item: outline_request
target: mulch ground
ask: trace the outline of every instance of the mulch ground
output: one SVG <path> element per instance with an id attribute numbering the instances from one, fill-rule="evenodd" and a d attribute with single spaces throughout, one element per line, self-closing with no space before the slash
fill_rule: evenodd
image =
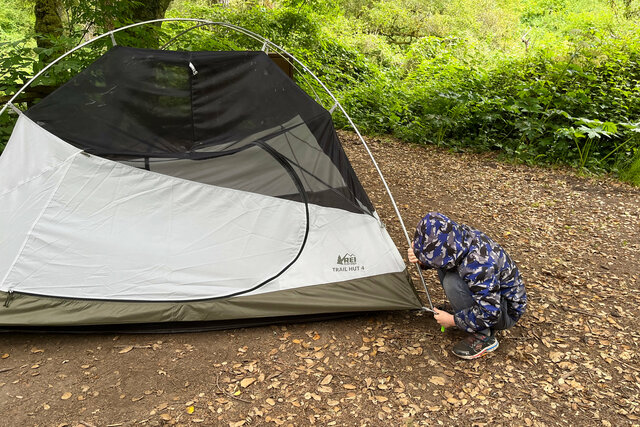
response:
<path id="1" fill-rule="evenodd" d="M 499 335 L 500 349 L 473 362 L 457 359 L 449 349 L 463 335 L 455 330 L 442 333 L 430 314 L 414 312 L 375 313 L 329 321 L 278 325 L 203 333 L 118 335 L 0 334 L 0 426 L 85 426 L 190 425 L 241 426 L 272 425 L 406 426 L 421 425 L 640 425 L 640 292 L 640 190 L 607 178 L 585 178 L 568 171 L 501 163 L 491 155 L 451 153 L 436 147 L 413 146 L 392 140 L 373 139 L 368 142 L 392 191 L 410 235 L 423 213 L 439 210 L 457 221 L 481 229 L 503 245 L 518 263 L 529 293 L 529 309 L 521 321 L 512 329 Z M 352 133 L 341 133 L 346 152 L 403 256 L 408 244 L 369 156 Z M 435 304 L 444 300 L 434 272 L 424 274 Z M 423 287 L 413 272 L 416 287 Z"/>

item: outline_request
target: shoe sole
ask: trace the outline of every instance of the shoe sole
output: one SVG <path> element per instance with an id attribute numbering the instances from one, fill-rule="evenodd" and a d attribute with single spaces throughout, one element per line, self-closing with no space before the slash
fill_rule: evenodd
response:
<path id="1" fill-rule="evenodd" d="M 495 345 L 486 348 L 482 351 L 474 355 L 465 356 L 454 353 L 456 356 L 466 360 L 470 360 L 478 358 L 483 356 L 490 352 L 491 352 L 497 349 L 499 345 L 499 341 L 498 343 L 497 339 Z"/>

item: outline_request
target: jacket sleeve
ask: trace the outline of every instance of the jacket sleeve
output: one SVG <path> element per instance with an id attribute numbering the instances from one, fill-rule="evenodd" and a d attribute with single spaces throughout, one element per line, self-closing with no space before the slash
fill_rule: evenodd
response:
<path id="1" fill-rule="evenodd" d="M 500 288 L 495 264 L 491 256 L 483 262 L 475 260 L 460 266 L 458 272 L 463 280 L 468 283 L 475 304 L 471 307 L 460 311 L 454 314 L 455 323 L 459 328 L 468 332 L 477 332 L 492 327 L 499 321 L 501 313 L 501 305 Z"/>

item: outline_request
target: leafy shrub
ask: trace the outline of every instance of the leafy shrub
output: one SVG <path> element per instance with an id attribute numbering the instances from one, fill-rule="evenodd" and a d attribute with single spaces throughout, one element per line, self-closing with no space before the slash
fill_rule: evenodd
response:
<path id="1" fill-rule="evenodd" d="M 640 39 L 634 19 L 637 2 L 610 0 L 519 0 L 508 2 L 456 0 L 425 3 L 415 0 L 283 0 L 279 3 L 237 2 L 228 7 L 205 0 L 176 0 L 167 17 L 198 17 L 237 24 L 271 40 L 293 54 L 331 88 L 359 128 L 366 133 L 391 133 L 407 141 L 478 150 L 495 150 L 524 162 L 569 164 L 578 168 L 624 174 L 638 165 L 638 124 L 640 120 Z M 0 52 L 0 96 L 15 92 L 21 84 L 45 65 L 42 59 L 72 46 L 88 34 L 127 23 L 116 18 L 134 3 L 101 1 L 107 13 L 91 18 L 96 13 L 90 2 L 65 1 L 70 13 L 64 38 L 57 40 L 52 51 L 38 50 L 31 41 L 4 43 Z M 173 41 L 173 37 L 192 25 L 188 23 L 168 23 L 151 31 L 118 33 L 119 44 L 154 47 L 170 41 L 172 49 L 207 50 L 262 49 L 261 43 L 221 27 L 203 27 Z M 76 53 L 41 77 L 44 84 L 54 85 L 69 78 L 107 48 L 107 43 Z M 297 82 L 328 109 L 335 103 L 316 82 L 296 72 Z M 337 113 L 333 117 L 339 127 L 349 127 L 350 122 Z M 5 126 L 11 124 L 3 118 L 0 124 L 0 141 L 6 140 Z"/>

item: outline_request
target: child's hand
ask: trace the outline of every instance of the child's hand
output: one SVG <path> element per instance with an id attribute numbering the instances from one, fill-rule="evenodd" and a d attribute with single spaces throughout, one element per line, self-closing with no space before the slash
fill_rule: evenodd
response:
<path id="1" fill-rule="evenodd" d="M 434 317 L 437 322 L 442 326 L 446 328 L 456 326 L 455 322 L 454 317 L 453 315 L 447 312 L 443 311 L 439 311 L 434 309 Z"/>
<path id="2" fill-rule="evenodd" d="M 408 255 L 408 259 L 410 263 L 418 263 L 419 261 L 415 254 L 413 250 L 413 243 L 412 243 L 410 248 L 408 248 L 407 255 Z"/>

